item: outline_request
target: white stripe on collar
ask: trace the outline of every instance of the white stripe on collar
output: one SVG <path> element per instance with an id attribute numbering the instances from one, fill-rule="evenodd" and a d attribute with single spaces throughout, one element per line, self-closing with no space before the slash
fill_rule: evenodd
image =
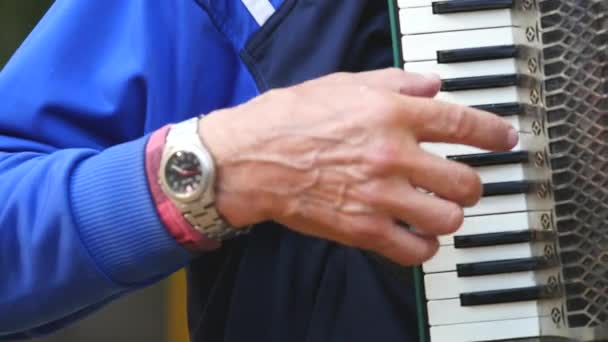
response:
<path id="1" fill-rule="evenodd" d="M 263 26 L 266 21 L 275 13 L 275 9 L 269 0 L 242 0 L 243 3 L 259 25 Z"/>

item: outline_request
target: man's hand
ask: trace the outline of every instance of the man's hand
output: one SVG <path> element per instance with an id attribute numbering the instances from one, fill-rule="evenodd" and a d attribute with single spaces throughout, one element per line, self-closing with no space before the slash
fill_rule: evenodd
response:
<path id="1" fill-rule="evenodd" d="M 288 88 L 271 91 L 239 107 L 215 112 L 201 120 L 201 136 L 214 155 L 218 167 L 217 207 L 229 222 L 239 227 L 272 219 L 302 233 L 377 252 L 403 265 L 418 264 L 432 257 L 438 248 L 437 236 L 454 232 L 463 222 L 463 207 L 474 205 L 480 198 L 482 190 L 479 177 L 470 167 L 429 154 L 420 148 L 419 142 L 445 142 L 471 145 L 490 150 L 510 150 L 517 142 L 517 133 L 506 121 L 494 115 L 465 107 L 432 100 L 441 85 L 437 78 L 411 74 L 395 69 L 356 74 L 335 74 Z M 415 226 L 415 231 L 403 229 L 402 222 Z"/>

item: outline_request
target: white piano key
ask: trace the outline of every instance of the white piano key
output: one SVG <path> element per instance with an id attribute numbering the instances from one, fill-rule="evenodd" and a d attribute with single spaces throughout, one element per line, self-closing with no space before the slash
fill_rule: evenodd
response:
<path id="1" fill-rule="evenodd" d="M 541 320 L 535 317 L 529 318 L 506 320 L 451 325 L 431 327 L 430 332 L 431 342 L 460 342 L 506 340 L 535 337 L 541 336 Z"/>
<path id="2" fill-rule="evenodd" d="M 405 62 L 432 60 L 436 60 L 436 52 L 440 50 L 445 50 L 465 48 L 482 47 L 498 45 L 513 45 L 525 41 L 520 28 L 504 27 L 502 28 L 493 28 L 474 30 L 456 31 L 411 35 L 406 35 L 402 37 L 403 57 Z"/>
<path id="3" fill-rule="evenodd" d="M 426 151 L 437 155 L 443 157 L 458 155 L 474 154 L 479 153 L 485 153 L 490 151 L 471 146 L 458 144 L 440 143 L 421 143 L 420 146 Z M 535 145 L 536 140 L 534 135 L 520 132 L 518 144 L 511 151 L 517 151 L 526 150 L 530 147 Z"/>
<path id="4" fill-rule="evenodd" d="M 403 8 L 416 7 L 427 6 L 425 7 L 431 6 L 434 1 L 439 1 L 437 0 L 398 0 L 398 8 Z"/>
<path id="5" fill-rule="evenodd" d="M 468 77 L 507 74 L 514 74 L 518 73 L 516 62 L 512 57 L 508 59 L 503 59 L 456 63 L 437 63 L 435 60 L 431 61 L 427 61 L 406 63 L 403 68 L 407 71 L 414 72 L 423 74 L 432 73 L 438 74 L 443 79 Z"/>
<path id="6" fill-rule="evenodd" d="M 512 18 L 511 9 L 501 9 L 460 13 L 455 13 L 439 15 L 433 13 L 432 6 L 426 7 L 405 8 L 400 10 L 401 34 L 415 34 L 448 31 L 468 30 L 498 27 L 517 26 L 517 24 Z"/>
<path id="7" fill-rule="evenodd" d="M 463 293 L 496 290 L 529 287 L 538 285 L 533 271 L 528 272 L 519 272 L 508 274 L 501 274 L 459 278 L 456 272 L 450 272 L 429 274 L 424 276 L 425 292 L 426 300 L 452 299 L 459 298 L 459 295 Z"/>
<path id="8" fill-rule="evenodd" d="M 492 233 L 516 231 L 532 229 L 529 218 L 528 212 L 520 212 L 514 213 L 492 215 L 465 217 L 463 224 L 456 233 L 439 237 L 439 241 L 441 245 L 452 245 L 454 236 L 471 235 L 488 233 Z"/>
<path id="9" fill-rule="evenodd" d="M 442 101 L 469 106 L 477 105 L 490 104 L 508 103 L 512 102 L 527 103 L 526 99 L 522 98 L 516 86 L 508 86 L 510 87 L 489 88 L 483 89 L 443 92 L 444 91 L 438 93 L 435 98 Z"/>
<path id="10" fill-rule="evenodd" d="M 483 184 L 500 182 L 521 181 L 527 180 L 532 181 L 546 180 L 548 177 L 543 169 L 533 166 L 535 164 L 529 163 L 531 164 L 517 164 L 499 165 L 479 167 L 475 168 L 475 170 L 480 177 Z"/>
<path id="11" fill-rule="evenodd" d="M 521 116 L 515 115 L 512 116 L 502 117 L 513 126 L 513 128 L 519 132 L 530 133 L 530 130 L 529 125 L 530 127 L 529 119 Z"/>
<path id="12" fill-rule="evenodd" d="M 517 244 L 461 249 L 457 249 L 452 246 L 440 246 L 438 252 L 429 260 L 423 264 L 423 270 L 426 274 L 439 272 L 456 271 L 456 264 L 503 260 L 519 258 L 527 258 L 533 256 L 530 243 L 520 243 Z"/>
<path id="13" fill-rule="evenodd" d="M 482 184 L 500 182 L 519 181 L 527 179 L 525 173 L 524 174 L 526 167 L 522 164 L 510 164 L 506 165 L 499 165 L 480 167 L 474 169 L 479 174 Z"/>
<path id="14" fill-rule="evenodd" d="M 485 215 L 515 212 L 542 209 L 538 207 L 533 207 L 529 205 L 525 194 L 515 194 L 513 195 L 483 197 L 475 206 L 464 208 L 464 213 L 465 217 L 470 216 Z"/>
<path id="15" fill-rule="evenodd" d="M 415 7 L 426 6 L 431 6 L 433 1 L 437 1 L 435 0 L 398 0 L 398 7 L 401 8 Z"/>
<path id="16" fill-rule="evenodd" d="M 427 305 L 430 326 L 456 324 L 466 323 L 524 318 L 539 317 L 538 301 L 527 301 L 512 303 L 484 305 L 480 306 L 460 306 L 460 299 L 449 299 L 445 300 L 429 301 Z"/>

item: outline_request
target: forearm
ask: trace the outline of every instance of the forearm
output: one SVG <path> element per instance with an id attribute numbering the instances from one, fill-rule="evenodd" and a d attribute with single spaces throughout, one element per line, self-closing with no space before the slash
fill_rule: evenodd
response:
<path id="1" fill-rule="evenodd" d="M 98 152 L 92 150 L 76 149 L 58 151 L 50 154 L 24 153 L 0 153 L 0 200 L 4 204 L 0 211 L 0 249 L 2 253 L 0 268 L 4 280 L 0 285 L 0 312 L 11 313 L 0 318 L 0 336 L 27 331 L 52 322 L 56 322 L 88 307 L 92 307 L 113 297 L 151 283 L 182 267 L 190 259 L 190 254 L 176 242 L 161 223 L 150 195 L 145 170 L 145 145 L 147 137 Z"/>
<path id="2" fill-rule="evenodd" d="M 190 87 L 209 69 L 201 67 L 215 37 L 200 33 L 212 23 L 194 1 L 174 3 L 163 2 L 115 1 L 108 2 L 56 1 L 0 74 L 0 253 L 0 338 L 44 334 L 65 326 L 120 295 L 156 281 L 187 263 L 191 254 L 179 244 L 161 221 L 151 196 L 144 164 L 147 138 L 141 136 L 171 121 L 179 121 L 212 104 L 206 101 L 191 101 L 193 91 Z M 162 25 L 157 25 L 158 18 L 168 18 Z"/>

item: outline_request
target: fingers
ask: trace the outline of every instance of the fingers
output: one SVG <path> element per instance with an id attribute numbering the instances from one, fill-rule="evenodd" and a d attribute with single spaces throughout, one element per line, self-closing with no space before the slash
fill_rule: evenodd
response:
<path id="1" fill-rule="evenodd" d="M 454 232 L 462 225 L 464 218 L 464 213 L 462 208 L 456 203 L 422 192 L 418 190 L 413 189 L 407 192 L 407 197 L 401 200 L 401 211 L 397 213 L 402 221 L 406 222 L 424 232 L 434 235 L 446 235 Z"/>
<path id="2" fill-rule="evenodd" d="M 299 209 L 300 214 L 279 221 L 292 229 L 307 235 L 338 242 L 345 245 L 373 251 L 388 258 L 393 261 L 405 266 L 412 265 L 418 265 L 431 258 L 436 252 L 438 248 L 438 240 L 434 237 L 427 237 L 413 233 L 398 225 L 391 219 L 386 216 L 374 215 L 352 215 L 341 213 L 326 207 L 321 207 L 308 203 L 302 203 Z"/>
<path id="3" fill-rule="evenodd" d="M 367 86 L 375 87 L 404 95 L 426 97 L 434 97 L 438 92 L 441 86 L 441 81 L 439 76 L 433 74 L 425 75 L 414 73 L 406 72 L 402 70 L 394 68 L 385 69 L 383 70 L 359 73 L 356 77 L 360 79 L 362 83 L 369 85 Z"/>
<path id="4" fill-rule="evenodd" d="M 420 141 L 455 143 L 475 146 L 483 149 L 499 151 L 511 150 L 517 143 L 518 139 L 517 131 L 505 120 L 495 115 L 468 107 L 420 98 L 409 97 L 400 99 L 396 97 L 396 101 L 400 101 L 402 110 L 401 116 L 402 122 L 412 128 L 416 137 Z"/>
<path id="5" fill-rule="evenodd" d="M 433 236 L 426 236 L 418 235 L 396 224 L 391 224 L 387 230 L 386 237 L 383 243 L 377 246 L 372 246 L 372 250 L 385 257 L 404 266 L 413 265 L 419 265 L 426 261 L 435 255 L 439 247 L 438 239 Z"/>
<path id="6" fill-rule="evenodd" d="M 405 222 L 430 235 L 444 235 L 452 233 L 460 227 L 465 217 L 461 206 L 453 202 L 417 190 L 403 180 L 396 177 L 365 185 L 355 191 L 360 192 L 349 195 L 362 201 L 366 201 L 378 212 L 384 213 L 398 220 Z"/>
<path id="7" fill-rule="evenodd" d="M 360 84 L 376 90 L 382 90 L 403 95 L 426 97 L 434 97 L 438 92 L 441 86 L 441 81 L 439 76 L 433 74 L 425 75 L 407 72 L 396 68 L 387 68 L 387 69 L 356 73 L 341 73 L 330 75 L 326 80 L 331 83 L 354 84 Z"/>
<path id="8" fill-rule="evenodd" d="M 507 121 L 495 115 L 464 106 L 437 101 L 428 98 L 435 96 L 439 90 L 441 83 L 440 79 L 434 75 L 425 76 L 418 74 L 410 73 L 394 68 L 358 73 L 337 73 L 324 77 L 322 81 L 329 85 L 359 85 L 364 86 L 383 96 L 375 96 L 374 100 L 381 110 L 385 112 L 387 108 L 395 110 L 394 114 L 402 125 L 412 128 L 418 141 L 456 143 L 474 146 L 484 149 L 499 151 L 509 150 L 517 144 L 518 134 Z M 383 116 L 390 113 L 379 113 Z M 393 96 L 397 94 L 409 96 Z"/>
<path id="9" fill-rule="evenodd" d="M 473 206 L 478 202 L 482 194 L 482 188 L 481 181 L 478 174 L 471 168 L 461 163 L 447 160 L 426 152 L 420 151 L 420 152 L 408 155 L 404 159 L 404 168 L 410 182 L 413 186 L 427 190 L 442 198 L 446 199 L 459 204 L 465 207 Z"/>

